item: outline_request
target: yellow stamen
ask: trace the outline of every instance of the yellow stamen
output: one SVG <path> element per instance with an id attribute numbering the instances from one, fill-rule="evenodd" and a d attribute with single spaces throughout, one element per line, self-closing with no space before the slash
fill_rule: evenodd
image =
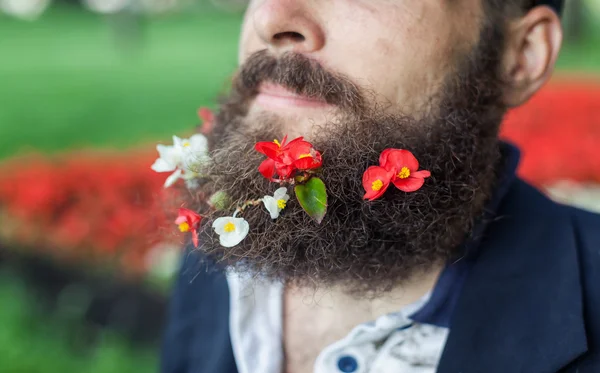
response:
<path id="1" fill-rule="evenodd" d="M 399 173 L 398 172 L 397 177 L 401 179 L 405 179 L 409 177 L 411 174 L 410 170 L 406 167 L 403 167 Z"/>
<path id="2" fill-rule="evenodd" d="M 299 157 L 299 159 L 308 158 L 312 158 L 312 155 L 307 153 L 308 154 L 301 154 Z"/>
<path id="3" fill-rule="evenodd" d="M 191 145 L 192 144 L 188 141 L 184 141 L 182 145 L 184 146 L 182 147 L 190 147 Z"/>
<path id="4" fill-rule="evenodd" d="M 280 199 L 277 201 L 277 205 L 279 209 L 284 209 L 286 206 L 286 201 L 282 199 Z"/>
<path id="5" fill-rule="evenodd" d="M 378 179 L 372 183 L 372 190 L 375 191 L 380 191 L 383 187 L 384 184 L 383 184 L 382 180 Z"/>
<path id="6" fill-rule="evenodd" d="M 189 232 L 190 230 L 190 225 L 186 222 L 182 222 L 184 223 L 179 224 L 179 230 L 183 233 Z"/>
<path id="7" fill-rule="evenodd" d="M 231 222 L 229 222 L 224 226 L 224 230 L 226 233 L 230 233 L 236 230 L 236 229 L 235 225 Z"/>
<path id="8" fill-rule="evenodd" d="M 276 139 L 274 139 L 273 142 L 274 143 L 278 146 L 281 147 L 281 146 L 280 142 Z"/>

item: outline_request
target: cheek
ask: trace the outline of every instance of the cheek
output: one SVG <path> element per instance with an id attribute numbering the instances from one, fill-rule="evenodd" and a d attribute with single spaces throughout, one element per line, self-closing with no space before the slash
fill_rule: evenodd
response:
<path id="1" fill-rule="evenodd" d="M 377 43 L 377 47 L 387 58 L 383 72 L 379 77 L 381 84 L 385 85 L 389 100 L 403 111 L 412 114 L 424 104 L 430 101 L 431 97 L 436 94 L 449 72 L 453 56 L 448 47 L 449 40 L 441 40 L 441 36 L 436 38 L 413 36 L 415 34 L 408 33 L 408 37 L 400 45 L 397 41 L 381 40 Z"/>
<path id="2" fill-rule="evenodd" d="M 339 63 L 346 63 L 347 73 L 358 83 L 366 87 L 375 94 L 377 102 L 391 111 L 396 111 L 400 110 L 408 114 L 412 114 L 416 111 L 434 95 L 449 71 L 450 62 L 454 58 L 448 45 L 454 42 L 445 37 L 433 35 L 432 31 L 422 25 L 414 24 L 399 25 L 391 23 L 366 25 L 366 29 L 370 30 L 368 37 L 364 33 L 360 33 L 351 47 L 346 46 L 346 58 Z M 344 51 L 340 50 L 339 55 L 343 55 Z M 351 50 L 352 56 L 347 56 Z"/>
<path id="3" fill-rule="evenodd" d="M 472 44 L 470 35 L 461 34 L 455 30 L 457 26 L 449 19 L 448 14 L 424 7 L 422 14 L 415 17 L 406 17 L 401 24 L 390 18 L 384 23 L 371 25 L 371 30 L 376 30 L 378 37 L 372 39 L 371 45 L 362 45 L 363 54 L 356 55 L 361 64 L 358 71 L 362 71 L 369 79 L 374 91 L 378 94 L 378 101 L 391 111 L 397 111 L 418 116 L 419 113 L 423 113 L 434 100 L 447 78 L 453 71 L 459 59 Z"/>
<path id="4" fill-rule="evenodd" d="M 240 65 L 245 61 L 247 57 L 253 53 L 265 48 L 262 44 L 259 37 L 254 28 L 253 21 L 251 16 L 252 12 L 252 7 L 256 6 L 256 2 L 252 2 L 248 7 L 243 20 L 241 27 L 238 49 L 238 62 Z"/>

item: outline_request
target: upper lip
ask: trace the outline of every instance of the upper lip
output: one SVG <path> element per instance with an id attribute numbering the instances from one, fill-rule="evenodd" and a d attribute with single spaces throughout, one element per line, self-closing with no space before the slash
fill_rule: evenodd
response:
<path id="1" fill-rule="evenodd" d="M 325 102 L 324 100 L 312 97 L 309 97 L 305 95 L 299 94 L 288 89 L 281 85 L 268 82 L 265 82 L 260 85 L 258 90 L 259 94 L 263 94 L 280 97 L 287 98 L 298 99 L 307 101 L 320 102 Z"/>

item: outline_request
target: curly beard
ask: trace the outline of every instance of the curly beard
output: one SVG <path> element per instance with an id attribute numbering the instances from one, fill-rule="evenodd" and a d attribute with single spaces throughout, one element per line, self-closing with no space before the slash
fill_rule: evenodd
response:
<path id="1" fill-rule="evenodd" d="M 388 290 L 418 274 L 461 254 L 461 244 L 468 239 L 475 223 L 482 215 L 497 178 L 496 169 L 500 159 L 498 128 L 505 110 L 501 102 L 501 85 L 498 76 L 500 37 L 491 28 L 484 30 L 480 44 L 449 73 L 445 85 L 431 101 L 435 103 L 421 117 L 385 113 L 374 105 L 367 105 L 364 92 L 344 77 L 329 73 L 313 62 L 300 55 L 289 55 L 276 59 L 261 51 L 249 59 L 236 78 L 232 93 L 222 105 L 210 140 L 213 161 L 203 173 L 209 177 L 200 179 L 189 204 L 207 216 L 200 234 L 201 250 L 227 266 L 296 285 L 343 286 L 352 293 L 380 292 Z M 251 232 L 240 244 L 231 248 L 223 248 L 211 228 L 212 220 L 220 216 L 230 216 L 238 205 L 273 193 L 280 186 L 264 179 L 256 169 L 264 157 L 253 149 L 255 142 L 283 138 L 281 122 L 274 115 L 251 123 L 246 117 L 247 109 L 261 82 L 268 80 L 311 97 L 318 97 L 343 109 L 343 117 L 317 128 L 316 135 L 308 140 L 323 154 L 322 178 L 328 190 L 328 212 L 320 225 L 307 215 L 293 196 L 277 220 L 272 220 L 263 205 L 246 209 L 241 216 L 249 222 Z M 371 202 L 363 200 L 362 174 L 370 165 L 377 165 L 380 153 L 387 148 L 409 149 L 432 175 L 421 189 L 412 193 L 405 193 L 391 187 L 381 199 Z M 222 212 L 209 212 L 206 197 L 217 191 L 224 191 L 232 202 Z"/>

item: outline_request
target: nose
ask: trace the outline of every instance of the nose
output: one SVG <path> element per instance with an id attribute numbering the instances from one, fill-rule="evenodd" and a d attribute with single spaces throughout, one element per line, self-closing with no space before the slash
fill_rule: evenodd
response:
<path id="1" fill-rule="evenodd" d="M 323 48 L 325 44 L 325 34 L 321 24 L 314 16 L 318 9 L 312 9 L 312 5 L 317 2 L 302 0 L 264 0 L 258 3 L 253 11 L 253 25 L 258 35 L 266 46 L 275 54 L 282 54 L 286 52 L 307 53 L 315 52 Z"/>

